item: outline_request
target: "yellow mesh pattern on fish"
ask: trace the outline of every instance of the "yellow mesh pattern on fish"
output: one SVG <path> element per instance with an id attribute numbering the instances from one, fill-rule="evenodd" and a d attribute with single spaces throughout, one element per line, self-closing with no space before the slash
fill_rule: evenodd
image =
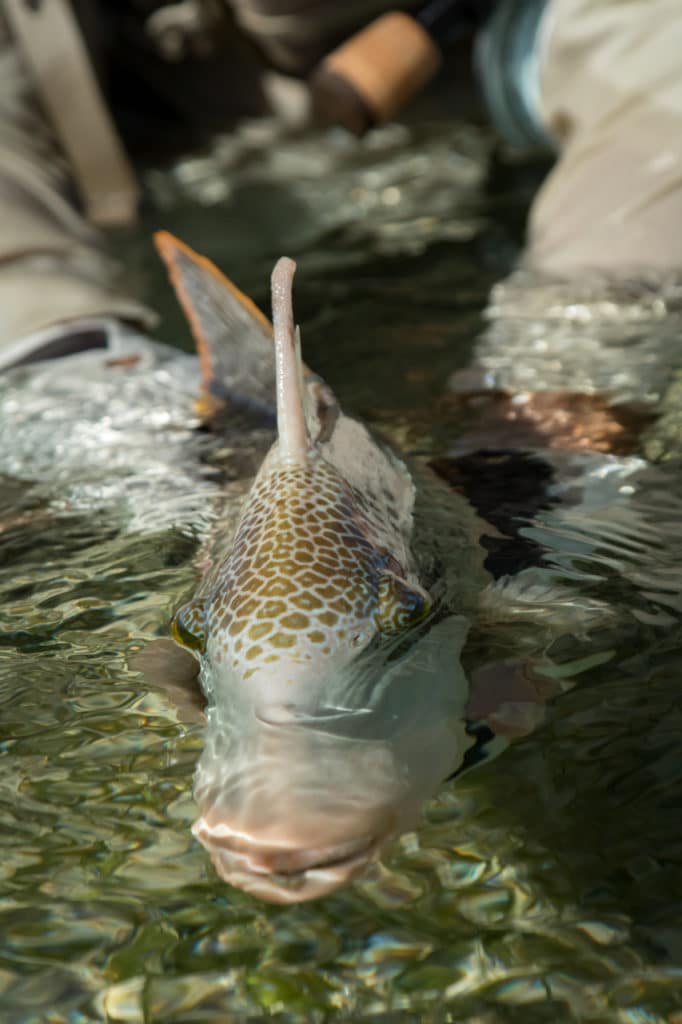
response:
<path id="1" fill-rule="evenodd" d="M 386 562 L 367 538 L 369 524 L 348 483 L 320 457 L 304 467 L 274 467 L 257 480 L 236 535 L 234 548 L 216 580 L 210 600 L 208 634 L 219 639 L 219 654 L 246 677 L 260 665 L 271 664 L 284 657 L 305 662 L 362 643 L 376 608 L 380 574 Z"/>

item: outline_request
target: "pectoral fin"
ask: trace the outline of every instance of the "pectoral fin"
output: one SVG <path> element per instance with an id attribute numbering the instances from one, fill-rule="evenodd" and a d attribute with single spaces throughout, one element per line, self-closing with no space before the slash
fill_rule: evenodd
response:
<path id="1" fill-rule="evenodd" d="M 174 707 L 179 721 L 185 724 L 204 724 L 206 720 L 205 708 L 206 701 L 198 682 L 199 665 L 195 658 L 187 651 L 177 646 L 171 639 L 157 638 L 134 650 L 129 655 L 127 661 L 128 668 L 132 671 L 141 673 L 148 684 L 164 694 L 169 704 Z"/>
<path id="2" fill-rule="evenodd" d="M 200 362 L 202 391 L 198 411 L 208 419 L 212 418 L 225 406 L 244 408 L 269 415 L 274 414 L 275 396 L 275 374 L 272 325 L 259 308 L 208 260 L 167 232 L 162 230 L 154 235 L 156 247 L 166 266 L 178 299 L 188 320 L 196 344 Z"/>

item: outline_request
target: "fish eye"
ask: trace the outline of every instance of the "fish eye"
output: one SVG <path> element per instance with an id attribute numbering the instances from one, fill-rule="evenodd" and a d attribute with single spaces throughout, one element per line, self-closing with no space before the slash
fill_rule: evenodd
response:
<path id="1" fill-rule="evenodd" d="M 171 633 L 176 642 L 189 649 L 201 653 L 205 650 L 206 642 L 205 604 L 202 600 L 194 599 L 180 608 L 173 617 L 171 624 Z"/>
<path id="2" fill-rule="evenodd" d="M 432 607 L 432 602 L 429 594 L 419 586 L 411 584 L 390 572 L 385 572 L 379 582 L 377 594 L 378 600 L 375 616 L 377 624 L 382 633 L 390 636 L 398 634 L 416 625 L 427 617 Z"/>

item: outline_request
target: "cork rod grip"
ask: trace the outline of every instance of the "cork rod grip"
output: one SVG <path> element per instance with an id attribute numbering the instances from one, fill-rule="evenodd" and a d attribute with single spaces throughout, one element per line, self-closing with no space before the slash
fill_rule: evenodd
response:
<path id="1" fill-rule="evenodd" d="M 310 85 L 318 108 L 329 120 L 340 122 L 359 135 L 372 124 L 390 120 L 435 74 L 441 66 L 441 52 L 427 31 L 413 18 L 403 12 L 390 12 L 380 17 L 348 40 L 325 58 L 311 76 Z"/>

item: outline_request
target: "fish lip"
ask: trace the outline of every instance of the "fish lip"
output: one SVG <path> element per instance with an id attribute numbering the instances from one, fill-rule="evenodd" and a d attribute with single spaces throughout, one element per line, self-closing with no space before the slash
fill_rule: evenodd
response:
<path id="1" fill-rule="evenodd" d="M 313 901 L 330 895 L 349 884 L 361 875 L 363 870 L 369 867 L 369 860 L 343 875 L 326 875 L 322 872 L 305 874 L 301 876 L 277 876 L 242 873 L 224 874 L 218 873 L 227 884 L 267 903 L 283 905 L 290 905 Z"/>
<path id="2" fill-rule="evenodd" d="M 300 866 L 293 867 L 289 870 L 272 868 L 263 863 L 257 863 L 253 858 L 264 852 L 271 852 L 276 859 L 278 852 L 284 857 L 288 854 L 296 856 L 297 847 L 275 846 L 254 842 L 249 836 L 221 823 L 209 827 L 202 817 L 192 826 L 193 835 L 211 852 L 226 854 L 243 864 L 250 873 L 288 878 L 294 878 L 314 870 L 347 866 L 361 860 L 381 842 L 379 837 L 367 834 L 325 847 L 300 850 L 302 860 Z"/>
<path id="3" fill-rule="evenodd" d="M 219 876 L 230 885 L 268 903 L 288 905 L 310 901 L 324 897 L 349 884 L 366 870 L 376 858 L 381 842 L 375 839 L 369 845 L 352 856 L 290 873 L 254 871 L 242 864 L 227 865 L 218 851 L 210 851 L 213 864 Z"/>
<path id="4" fill-rule="evenodd" d="M 379 842 L 376 837 L 369 837 L 362 841 L 354 841 L 352 846 L 340 844 L 334 850 L 330 850 L 328 857 L 316 858 L 312 864 L 292 871 L 271 872 L 273 878 L 295 881 L 299 878 L 313 877 L 316 872 L 322 872 L 341 868 L 345 870 L 357 868 L 368 861 L 368 855 L 377 847 Z"/>
<path id="5" fill-rule="evenodd" d="M 235 834 L 226 825 L 215 827 L 209 831 L 200 818 L 192 828 L 193 833 L 206 849 L 219 876 L 227 883 L 268 902 L 279 903 L 295 903 L 323 897 L 349 883 L 375 860 L 384 841 L 383 837 L 369 834 L 323 849 L 310 851 L 315 857 L 287 869 L 249 858 L 249 845 L 243 842 L 235 848 L 234 841 L 230 843 L 229 833 Z M 258 849 L 251 842 L 251 853 Z M 286 854 L 286 846 L 281 851 Z"/>

